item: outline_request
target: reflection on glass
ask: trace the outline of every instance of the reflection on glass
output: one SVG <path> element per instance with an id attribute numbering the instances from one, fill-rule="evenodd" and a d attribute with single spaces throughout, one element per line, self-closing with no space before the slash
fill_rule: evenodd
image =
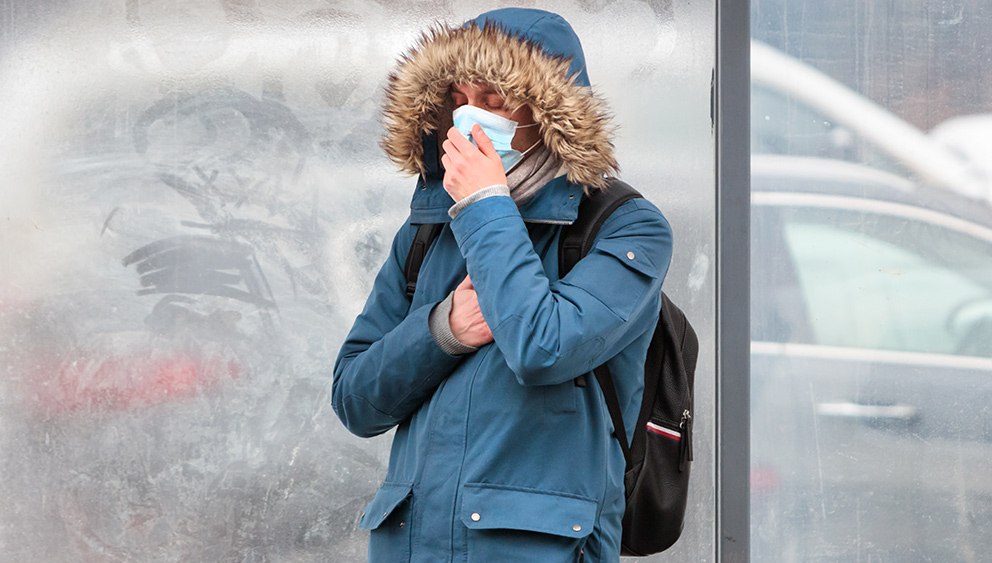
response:
<path id="1" fill-rule="evenodd" d="M 957 50 L 961 44 L 981 45 L 992 14 L 987 4 L 966 0 L 954 6 L 919 0 L 895 4 L 871 1 L 855 10 L 836 2 L 753 0 L 754 73 L 752 176 L 752 559 L 756 561 L 981 561 L 992 546 L 987 530 L 992 521 L 992 430 L 987 422 L 992 389 L 992 188 L 986 168 L 973 151 L 950 150 L 965 136 L 981 135 L 981 126 L 924 131 L 953 116 L 991 111 L 992 97 L 971 87 L 973 58 Z M 791 81 L 775 77 L 761 60 L 791 68 Z"/>

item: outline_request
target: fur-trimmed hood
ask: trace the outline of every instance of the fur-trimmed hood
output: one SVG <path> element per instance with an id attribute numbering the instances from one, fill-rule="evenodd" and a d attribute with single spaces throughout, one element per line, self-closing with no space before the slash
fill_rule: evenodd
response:
<path id="1" fill-rule="evenodd" d="M 579 39 L 567 22 L 557 14 L 533 9 L 507 8 L 486 13 L 458 28 L 438 24 L 422 35 L 417 44 L 401 58 L 395 71 L 390 75 L 382 114 L 385 132 L 381 145 L 389 157 L 403 172 L 425 175 L 437 166 L 424 162 L 424 144 L 436 142 L 433 134 L 450 126 L 451 103 L 449 93 L 451 85 L 458 82 L 490 84 L 505 97 L 511 109 L 529 104 L 540 127 L 543 142 L 567 168 L 567 179 L 577 185 L 600 188 L 606 184 L 603 176 L 616 173 L 617 165 L 613 152 L 611 117 L 604 101 L 592 92 Z"/>

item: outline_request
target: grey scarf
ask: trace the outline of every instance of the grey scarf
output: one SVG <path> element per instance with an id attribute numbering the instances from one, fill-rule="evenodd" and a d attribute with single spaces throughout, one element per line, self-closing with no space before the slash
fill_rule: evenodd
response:
<path id="1" fill-rule="evenodd" d="M 507 182 L 510 189 L 510 194 L 517 205 L 521 207 L 530 201 L 540 188 L 554 178 L 564 173 L 561 163 L 547 147 L 542 143 L 529 154 L 514 168 L 507 174 Z"/>

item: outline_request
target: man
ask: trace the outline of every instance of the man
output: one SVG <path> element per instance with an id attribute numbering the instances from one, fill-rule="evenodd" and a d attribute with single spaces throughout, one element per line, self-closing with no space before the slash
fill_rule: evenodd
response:
<path id="1" fill-rule="evenodd" d="M 484 14 L 460 28 L 438 27 L 425 34 L 390 77 L 384 111 L 384 150 L 403 170 L 420 175 L 409 218 L 397 234 L 363 312 L 358 316 L 335 365 L 332 406 L 350 432 L 369 437 L 396 427 L 386 480 L 358 523 L 370 531 L 369 561 L 416 561 L 618 561 L 624 498 L 624 462 L 601 391 L 591 375 L 578 385 L 576 379 L 607 361 L 614 376 L 630 438 L 640 404 L 644 356 L 659 314 L 661 285 L 671 256 L 671 231 L 658 209 L 642 198 L 626 202 L 604 223 L 591 252 L 562 279 L 557 278 L 557 245 L 562 226 L 575 220 L 583 191 L 604 188 L 606 174 L 616 169 L 606 108 L 592 93 L 579 40 L 561 16 L 537 10 L 505 9 Z M 404 265 L 419 224 L 445 223 L 425 258 L 412 299 L 407 297 Z"/>

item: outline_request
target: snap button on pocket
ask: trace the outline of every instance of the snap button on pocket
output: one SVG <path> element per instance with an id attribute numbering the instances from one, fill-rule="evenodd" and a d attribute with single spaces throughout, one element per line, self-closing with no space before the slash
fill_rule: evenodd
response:
<path id="1" fill-rule="evenodd" d="M 471 515 L 471 519 L 476 522 L 480 521 L 481 517 L 482 516 L 478 513 L 474 513 Z"/>
<path id="2" fill-rule="evenodd" d="M 573 531 L 577 532 L 581 531 L 581 526 L 579 525 L 575 525 L 572 527 Z"/>
<path id="3" fill-rule="evenodd" d="M 626 255 L 628 259 L 632 260 L 635 258 L 635 254 L 631 251 L 628 251 Z"/>

